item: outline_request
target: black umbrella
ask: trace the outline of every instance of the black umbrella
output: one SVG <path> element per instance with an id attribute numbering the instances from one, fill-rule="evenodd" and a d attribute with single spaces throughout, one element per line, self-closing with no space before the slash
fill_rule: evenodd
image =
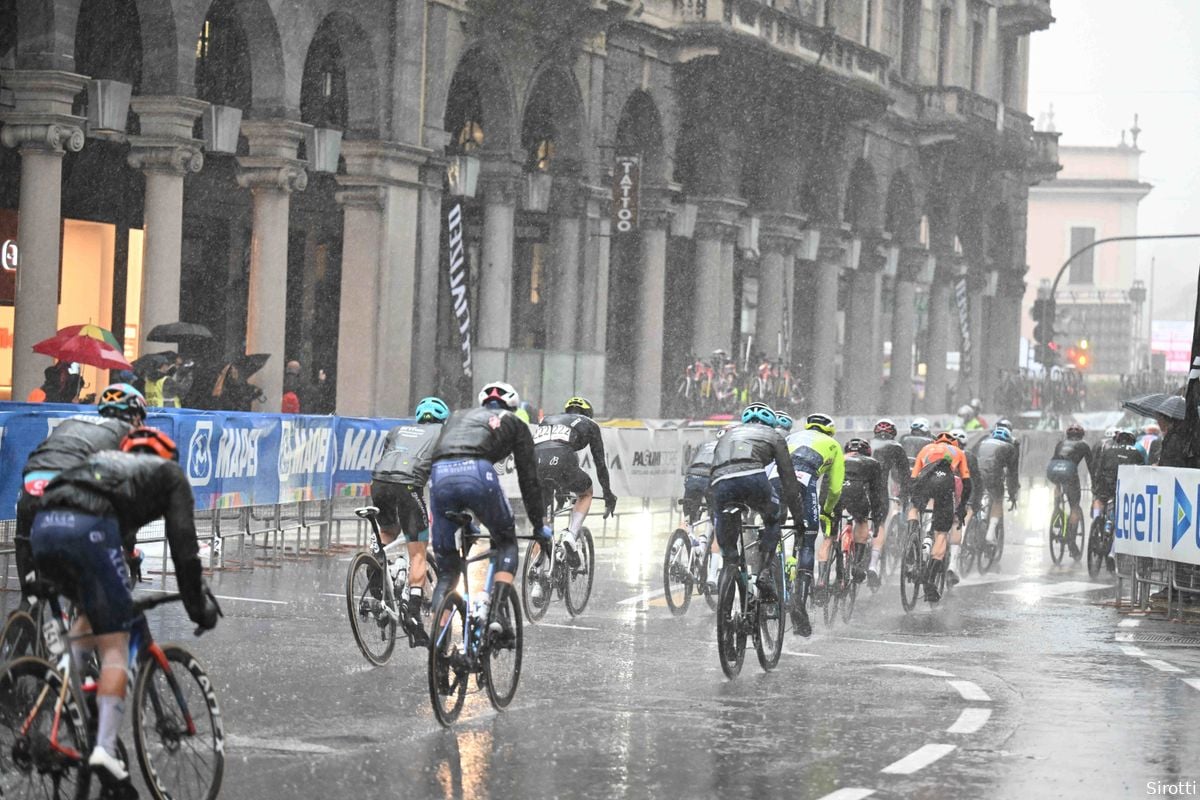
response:
<path id="1" fill-rule="evenodd" d="M 1123 407 L 1143 416 L 1150 417 L 1163 417 L 1176 420 L 1183 420 L 1186 415 L 1186 402 L 1183 396 L 1160 393 L 1154 393 L 1122 403 Z"/>
<path id="2" fill-rule="evenodd" d="M 233 361 L 233 365 L 237 370 L 242 380 L 247 379 L 261 370 L 270 357 L 269 353 L 258 353 L 256 354 L 247 354 L 239 357 Z"/>
<path id="3" fill-rule="evenodd" d="M 132 371 L 136 374 L 141 375 L 154 374 L 159 368 L 165 364 L 173 362 L 175 358 L 175 353 L 170 351 L 155 353 L 144 355 L 132 362 Z"/>
<path id="4" fill-rule="evenodd" d="M 212 333 L 205 326 L 193 323 L 181 322 L 170 323 L 158 325 L 151 329 L 147 337 L 147 341 L 164 342 L 180 342 L 187 339 L 213 339 Z"/>

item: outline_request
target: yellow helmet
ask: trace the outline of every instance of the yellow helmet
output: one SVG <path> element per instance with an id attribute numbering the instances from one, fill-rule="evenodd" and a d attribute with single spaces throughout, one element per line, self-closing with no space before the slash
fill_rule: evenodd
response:
<path id="1" fill-rule="evenodd" d="M 564 403 L 564 413 L 570 413 L 573 411 L 590 418 L 593 414 L 593 406 L 587 399 L 581 396 L 573 396 Z"/>

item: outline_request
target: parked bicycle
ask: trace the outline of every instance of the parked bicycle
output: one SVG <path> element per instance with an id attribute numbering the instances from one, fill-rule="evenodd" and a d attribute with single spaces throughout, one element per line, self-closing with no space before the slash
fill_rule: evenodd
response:
<path id="1" fill-rule="evenodd" d="M 563 542 L 565 531 L 556 531 L 550 559 L 542 558 L 541 545 L 532 541 L 526 549 L 522 578 L 521 595 L 525 614 L 532 623 L 544 617 L 554 596 L 564 600 L 569 614 L 573 617 L 582 614 L 588 603 L 594 579 L 595 565 L 594 541 L 588 528 L 583 525 L 575 538 L 576 546 L 571 553 Z M 543 490 L 548 499 L 545 518 L 553 528 L 555 519 L 568 518 L 578 496 L 560 491 L 552 481 L 543 481 Z"/>
<path id="2" fill-rule="evenodd" d="M 88 798 L 92 776 L 86 761 L 95 743 L 97 720 L 94 679 L 99 675 L 94 663 L 78 665 L 71 654 L 67 622 L 54 587 L 43 585 L 36 594 L 52 609 L 40 633 L 49 659 L 22 655 L 6 664 L 0 672 L 0 796 L 8 800 L 19 798 Z M 156 800 L 215 799 L 220 791 L 224 764 L 224 731 L 213 683 L 193 655 L 179 644 L 158 645 L 153 639 L 143 613 L 156 606 L 180 600 L 182 595 L 172 594 L 134 601 L 138 619 L 131 632 L 132 731 L 134 747 L 145 783 Z M 118 798 L 122 795 L 105 787 L 100 798 Z M 118 742 L 118 756 L 126 757 L 125 746 Z"/>
<path id="3" fill-rule="evenodd" d="M 731 679 L 739 674 L 744 659 L 746 639 L 752 637 L 759 662 L 764 671 L 769 671 L 777 665 L 782 652 L 785 625 L 784 610 L 786 601 L 765 602 L 759 595 L 755 577 L 749 571 L 745 556 L 746 550 L 757 546 L 762 539 L 758 538 L 750 545 L 746 545 L 743 538 L 747 530 L 754 531 L 761 537 L 762 525 L 744 525 L 744 515 L 749 515 L 750 509 L 741 503 L 720 510 L 739 545 L 736 558 L 725 563 L 719 582 L 717 609 L 717 635 L 719 659 L 724 674 Z M 769 568 L 779 598 L 785 598 L 780 560 L 772 559 Z"/>
<path id="4" fill-rule="evenodd" d="M 447 512 L 446 517 L 459 525 L 455 537 L 456 548 L 460 550 L 464 566 L 460 583 L 462 591 L 448 591 L 436 611 L 428 664 L 428 681 L 430 697 L 435 715 L 441 725 L 448 727 L 461 715 L 471 676 L 476 676 L 476 690 L 485 690 L 493 707 L 499 710 L 506 708 L 515 696 L 521 672 L 523 645 L 523 630 L 521 610 L 513 592 L 505 592 L 506 600 L 498 607 L 490 605 L 495 565 L 489 565 L 482 593 L 476 597 L 470 590 L 469 565 L 491 557 L 489 550 L 472 557 L 469 552 L 476 540 L 489 537 L 473 527 L 470 514 Z M 533 538 L 518 535 L 518 539 Z"/>
<path id="5" fill-rule="evenodd" d="M 669 609 L 674 616 L 685 615 L 694 594 L 703 594 L 710 609 L 716 609 L 716 585 L 709 585 L 708 578 L 710 562 L 713 556 L 712 547 L 715 543 L 712 521 L 705 508 L 700 508 L 700 519 L 684 528 L 677 528 L 668 539 L 663 566 L 664 595 Z M 695 532 L 708 530 L 707 537 L 697 537 Z"/>
<path id="6" fill-rule="evenodd" d="M 1049 526 L 1049 548 L 1052 561 L 1055 565 L 1061 564 L 1065 553 L 1070 548 L 1073 560 L 1077 562 L 1082 558 L 1083 552 L 1082 544 L 1083 534 L 1083 526 L 1082 519 L 1077 520 L 1073 526 L 1070 522 L 1070 508 L 1066 500 L 1065 493 L 1059 490 L 1055 492 L 1054 507 Z"/>
<path id="7" fill-rule="evenodd" d="M 352 633 L 361 652 L 370 663 L 380 667 L 389 660 L 395 648 L 398 627 L 404 632 L 411 648 L 427 645 L 427 635 L 410 621 L 408 581 L 409 573 L 405 541 L 399 537 L 387 546 L 382 546 L 378 521 L 379 509 L 373 505 L 355 509 L 355 515 L 370 522 L 370 552 L 360 551 L 351 558 L 346 580 L 345 593 Z M 426 586 L 431 587 L 437 582 L 430 551 L 426 563 Z M 430 601 L 422 599 L 423 609 L 428 610 Z"/>
<path id="8" fill-rule="evenodd" d="M 1093 519 L 1088 537 L 1087 548 L 1087 565 L 1089 576 L 1095 578 L 1100 574 L 1101 568 L 1107 564 L 1109 573 L 1115 570 L 1115 562 L 1110 554 L 1112 550 L 1114 534 L 1113 528 L 1114 510 L 1114 501 L 1110 497 L 1105 504 L 1104 512 Z"/>

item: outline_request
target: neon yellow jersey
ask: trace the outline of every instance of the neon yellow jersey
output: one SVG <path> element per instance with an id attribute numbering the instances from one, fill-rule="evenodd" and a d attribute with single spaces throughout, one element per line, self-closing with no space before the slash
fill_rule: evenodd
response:
<path id="1" fill-rule="evenodd" d="M 826 476 L 829 489 L 824 505 L 824 513 L 831 516 L 841 496 L 845 472 L 845 459 L 841 445 L 832 437 L 818 431 L 808 429 L 793 433 L 787 437 L 787 441 L 793 464 L 798 472 L 808 472 L 817 476 Z"/>

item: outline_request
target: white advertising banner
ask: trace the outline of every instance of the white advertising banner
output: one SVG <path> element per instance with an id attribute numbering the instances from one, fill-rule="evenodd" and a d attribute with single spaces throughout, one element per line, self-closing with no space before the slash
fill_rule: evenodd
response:
<path id="1" fill-rule="evenodd" d="M 1116 553 L 1200 565 L 1200 470 L 1158 467 L 1129 466 L 1120 468 L 1116 487 L 1114 536 Z"/>

